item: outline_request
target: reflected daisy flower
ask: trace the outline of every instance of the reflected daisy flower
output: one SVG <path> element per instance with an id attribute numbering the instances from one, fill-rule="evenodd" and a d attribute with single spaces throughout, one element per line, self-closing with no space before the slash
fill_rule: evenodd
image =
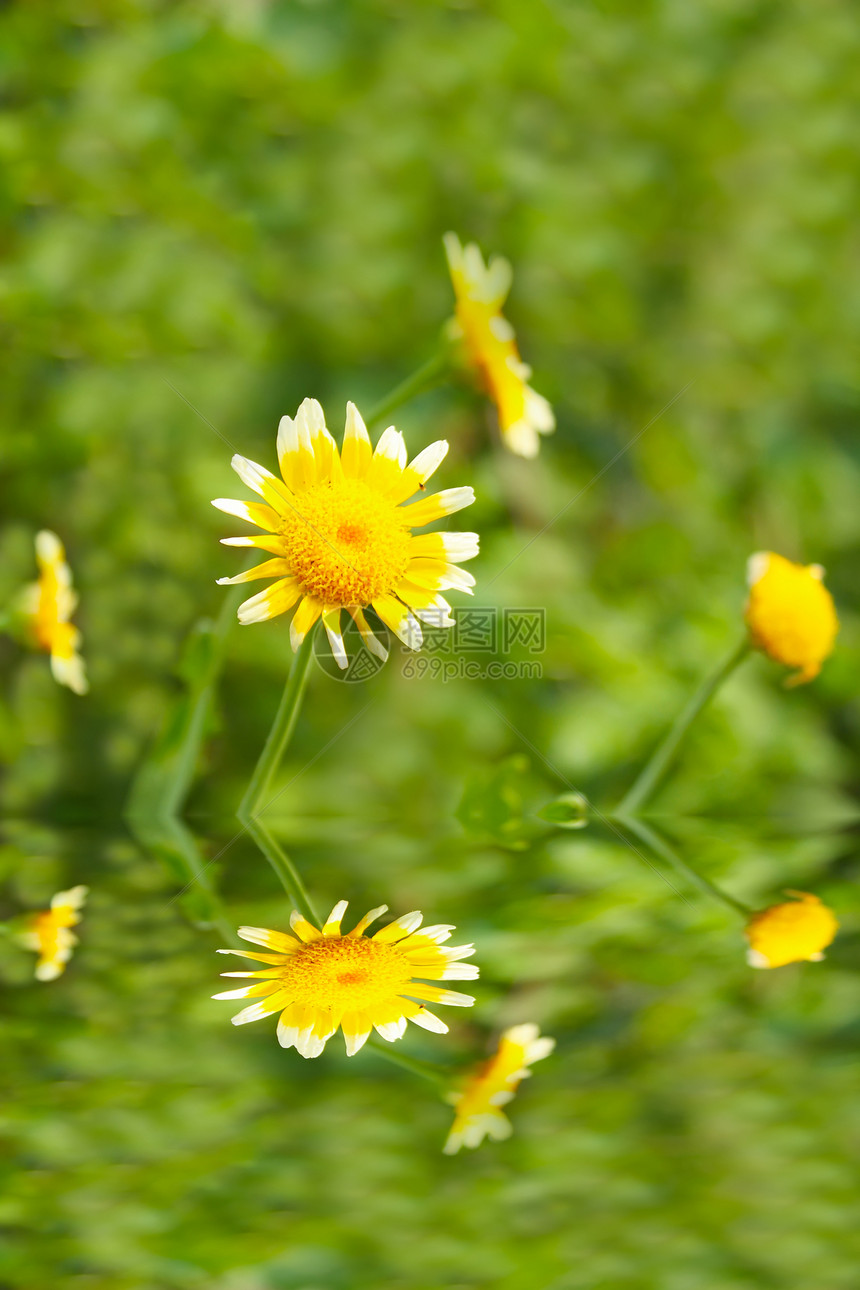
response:
<path id="1" fill-rule="evenodd" d="M 320 931 L 295 910 L 290 917 L 291 934 L 255 927 L 240 927 L 237 934 L 245 940 L 265 948 L 265 953 L 231 950 L 218 950 L 270 965 L 259 971 L 227 972 L 223 976 L 255 979 L 253 984 L 212 996 L 216 999 L 256 999 L 231 1019 L 236 1026 L 278 1013 L 277 1038 L 283 1048 L 294 1047 L 306 1059 L 320 1056 L 328 1039 L 342 1028 L 349 1057 L 359 1051 L 374 1028 L 381 1037 L 392 1042 L 404 1036 L 407 1020 L 436 1033 L 447 1033 L 448 1026 L 426 1007 L 427 1003 L 468 1007 L 474 1005 L 473 997 L 413 979 L 417 977 L 437 981 L 477 979 L 478 967 L 460 961 L 474 954 L 474 945 L 443 947 L 454 927 L 436 924 L 419 931 L 423 916 L 417 912 L 407 913 L 368 937 L 364 933 L 369 924 L 388 910 L 384 905 L 368 912 L 350 932 L 342 933 L 340 925 L 348 904 L 343 900 L 336 905 Z"/>
<path id="2" fill-rule="evenodd" d="M 533 1023 L 525 1023 L 506 1030 L 501 1036 L 497 1052 L 468 1082 L 463 1090 L 449 1097 L 456 1109 L 454 1122 L 443 1149 L 446 1154 L 456 1154 L 463 1145 L 474 1149 L 488 1136 L 494 1140 L 503 1140 L 511 1135 L 512 1127 L 507 1117 L 499 1108 L 512 1100 L 520 1082 L 531 1075 L 529 1068 L 533 1063 L 548 1056 L 555 1048 L 555 1039 L 540 1035 L 538 1026 Z"/>
<path id="3" fill-rule="evenodd" d="M 38 952 L 39 956 L 35 971 L 36 979 L 44 981 L 53 980 L 61 975 L 71 957 L 74 946 L 78 943 L 78 938 L 70 929 L 81 921 L 80 912 L 88 892 L 87 886 L 79 885 L 69 890 L 57 893 L 53 896 L 50 908 L 33 915 L 28 926 L 18 934 L 18 940 L 24 947 Z"/>
<path id="4" fill-rule="evenodd" d="M 541 435 L 555 430 L 555 419 L 550 403 L 527 384 L 532 371 L 520 358 L 513 328 L 500 311 L 513 281 L 511 267 L 505 259 L 495 257 L 486 266 L 476 243 L 463 247 L 454 233 L 447 233 L 443 240 L 456 299 L 455 316 L 448 328 L 451 338 L 462 343 L 467 361 L 496 405 L 502 439 L 506 447 L 516 454 L 528 458 L 537 457 Z"/>
<path id="5" fill-rule="evenodd" d="M 404 505 L 429 479 L 449 451 L 445 441 L 432 444 L 408 463 L 403 436 L 392 427 L 385 430 L 373 451 L 365 425 L 356 407 L 349 402 L 341 453 L 325 425 L 323 410 L 317 400 L 305 399 L 294 418 L 282 417 L 276 441 L 282 479 L 242 456 L 234 456 L 231 464 L 244 483 L 263 499 L 255 504 L 219 498 L 212 505 L 265 531 L 264 536 L 222 538 L 225 545 L 260 548 L 275 557 L 235 577 L 219 579 L 222 585 L 275 577 L 275 583 L 244 602 L 237 613 L 241 623 L 260 622 L 295 609 L 290 628 L 291 645 L 295 651 L 320 617 L 339 667 L 349 666 L 341 630 L 341 610 L 351 614 L 369 650 L 384 661 L 388 652 L 369 627 L 364 611 L 371 606 L 383 623 L 411 649 L 421 648 L 421 619 L 434 627 L 452 627 L 451 607 L 441 593 L 451 588 L 471 594 L 475 579 L 458 565 L 478 554 L 477 534 L 442 532 L 416 535 L 411 532 L 473 503 L 472 487 L 451 488 Z"/>
<path id="6" fill-rule="evenodd" d="M 800 670 L 786 682 L 791 686 L 807 682 L 818 675 L 823 662 L 832 652 L 839 625 L 832 597 L 823 583 L 824 569 L 818 564 L 802 566 L 772 552 L 758 552 L 749 559 L 747 573 L 750 590 L 746 611 L 746 619 L 753 645 L 778 663 Z"/>
<path id="7" fill-rule="evenodd" d="M 757 968 L 774 968 L 796 962 L 824 960 L 824 951 L 834 940 L 839 924 L 833 912 L 813 894 L 797 891 L 787 891 L 794 899 L 771 907 L 754 915 L 747 924 L 746 933 L 749 944 L 747 958 L 750 965 Z"/>
<path id="8" fill-rule="evenodd" d="M 50 654 L 52 672 L 55 679 L 78 694 L 86 693 L 88 687 L 83 660 L 78 652 L 81 636 L 79 631 L 70 620 L 79 600 L 72 586 L 71 570 L 66 562 L 64 548 L 59 538 L 52 531 L 44 530 L 38 533 L 35 540 L 36 554 L 39 571 L 38 581 L 24 589 L 20 607 L 36 647 Z"/>

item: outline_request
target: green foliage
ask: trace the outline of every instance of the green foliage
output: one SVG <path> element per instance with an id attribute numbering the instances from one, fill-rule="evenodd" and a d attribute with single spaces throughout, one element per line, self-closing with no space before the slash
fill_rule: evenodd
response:
<path id="1" fill-rule="evenodd" d="M 853 1290 L 856 1283 L 857 983 L 858 510 L 856 10 L 848 3 L 442 0 L 62 0 L 50 8 L 12 2 L 0 13 L 0 200 L 4 214 L 0 608 L 34 575 L 32 536 L 43 526 L 61 534 L 76 578 L 91 692 L 84 700 L 56 687 L 44 659 L 1 637 L 2 917 L 16 918 L 77 881 L 91 886 L 77 954 L 59 982 L 33 983 L 31 954 L 0 938 L 5 1023 L 1 1285 L 12 1290 L 361 1290 L 491 1286 L 503 1290 Z M 448 227 L 514 263 L 509 316 L 560 425 L 532 465 L 501 455 L 480 393 L 446 385 L 396 415 L 413 453 L 440 436 L 452 443 L 439 486 L 475 485 L 477 606 L 545 609 L 547 632 L 541 675 L 495 680 L 478 653 L 479 678 L 405 674 L 400 655 L 364 684 L 340 684 L 318 669 L 265 818 L 322 906 L 420 908 L 479 944 L 478 1006 L 452 1018 L 449 1038 L 409 1033 L 402 1051 L 459 1069 L 482 1058 L 500 1027 L 533 1018 L 560 1043 L 512 1103 L 513 1139 L 450 1159 L 440 1155 L 451 1114 L 431 1086 L 368 1050 L 347 1062 L 337 1039 L 312 1063 L 277 1048 L 273 1023 L 233 1030 L 217 990 L 215 947 L 241 922 L 283 927 L 289 913 L 275 875 L 233 817 L 276 710 L 291 655 L 284 621 L 213 633 L 239 554 L 216 541 L 243 528 L 210 508 L 210 498 L 244 493 L 228 468 L 233 450 L 273 467 L 276 420 L 314 394 L 338 435 L 347 398 L 366 410 L 430 356 L 452 306 L 440 238 Z M 836 653 L 813 684 L 787 693 L 774 664 L 748 660 L 699 719 L 655 804 L 661 828 L 689 863 L 742 902 L 761 907 L 789 886 L 817 891 L 844 925 L 825 963 L 754 974 L 743 963 L 742 920 L 601 817 L 575 832 L 546 805 L 582 793 L 606 815 L 680 708 L 738 637 L 746 556 L 762 547 L 826 566 L 843 625 Z M 154 809 L 166 782 L 178 804 L 190 783 L 185 825 Z M 121 821 L 132 783 L 138 782 L 133 839 Z"/>

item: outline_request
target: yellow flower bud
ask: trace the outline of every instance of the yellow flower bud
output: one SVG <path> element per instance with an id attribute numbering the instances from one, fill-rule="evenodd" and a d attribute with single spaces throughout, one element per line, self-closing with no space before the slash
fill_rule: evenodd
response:
<path id="1" fill-rule="evenodd" d="M 823 661 L 832 651 L 839 624 L 832 597 L 823 584 L 824 570 L 820 565 L 801 566 L 773 552 L 761 552 L 752 556 L 748 564 L 749 599 L 746 609 L 746 619 L 754 646 L 785 666 L 801 669 L 787 682 L 791 686 L 809 681 L 817 675 Z"/>
<path id="2" fill-rule="evenodd" d="M 751 966 L 759 968 L 772 968 L 799 961 L 820 961 L 824 958 L 823 950 L 834 940 L 839 924 L 833 912 L 813 894 L 796 891 L 788 891 L 796 899 L 770 907 L 754 915 L 747 925 L 746 933 L 749 944 L 747 958 Z"/>

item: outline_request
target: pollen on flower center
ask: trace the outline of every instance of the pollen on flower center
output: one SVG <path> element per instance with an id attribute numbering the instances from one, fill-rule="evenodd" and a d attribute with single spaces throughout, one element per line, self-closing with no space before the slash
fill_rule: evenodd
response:
<path id="1" fill-rule="evenodd" d="M 280 532 L 288 544 L 290 565 L 303 590 L 329 606 L 364 606 L 391 591 L 403 576 L 409 563 L 410 534 L 404 511 L 362 480 L 343 479 L 315 485 L 295 497 L 295 507 L 282 514 Z"/>
<path id="2" fill-rule="evenodd" d="M 355 546 L 366 545 L 367 539 L 367 535 L 366 531 L 363 527 L 352 522 L 347 522 L 340 526 L 337 533 L 337 541 Z"/>
<path id="3" fill-rule="evenodd" d="M 327 1007 L 335 1010 L 361 1008 L 389 999 L 411 981 L 413 968 L 396 946 L 364 937 L 328 937 L 306 944 L 284 964 L 281 980 L 282 988 L 289 990 L 296 1003 Z"/>

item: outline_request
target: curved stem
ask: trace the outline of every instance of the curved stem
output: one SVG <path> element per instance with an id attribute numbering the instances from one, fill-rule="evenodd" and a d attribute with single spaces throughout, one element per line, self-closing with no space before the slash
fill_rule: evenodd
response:
<path id="1" fill-rule="evenodd" d="M 298 910 L 305 918 L 316 926 L 320 926 L 320 920 L 306 887 L 297 869 L 283 848 L 258 817 L 251 817 L 243 822 L 247 832 L 266 857 L 279 879 L 294 908 Z"/>
<path id="2" fill-rule="evenodd" d="M 746 636 L 720 666 L 698 689 L 676 719 L 670 730 L 641 771 L 614 813 L 620 816 L 628 816 L 638 813 L 651 797 L 666 773 L 685 735 L 695 719 L 719 688 L 749 653 L 752 648 Z"/>
<path id="3" fill-rule="evenodd" d="M 263 749 L 237 811 L 240 822 L 246 825 L 268 805 L 263 801 L 294 729 L 307 683 L 310 662 L 313 650 L 314 629 L 307 634 L 294 658 L 277 713 Z"/>
<path id="4" fill-rule="evenodd" d="M 386 418 L 397 408 L 440 383 L 450 367 L 449 353 L 444 348 L 398 385 L 372 408 L 366 420 L 367 427 L 371 428 Z"/>
<path id="5" fill-rule="evenodd" d="M 746 918 L 750 917 L 754 911 L 748 906 L 731 896 L 695 870 L 652 828 L 640 819 L 622 816 L 616 812 L 614 818 L 633 833 L 657 855 L 668 861 L 673 867 L 685 876 L 707 895 L 715 897 Z"/>
<path id="6" fill-rule="evenodd" d="M 379 1055 L 409 1071 L 436 1084 L 437 1086 L 447 1088 L 450 1083 L 450 1077 L 447 1071 L 433 1063 L 423 1061 L 399 1052 L 387 1043 L 372 1036 L 367 1042 L 367 1046 Z"/>

